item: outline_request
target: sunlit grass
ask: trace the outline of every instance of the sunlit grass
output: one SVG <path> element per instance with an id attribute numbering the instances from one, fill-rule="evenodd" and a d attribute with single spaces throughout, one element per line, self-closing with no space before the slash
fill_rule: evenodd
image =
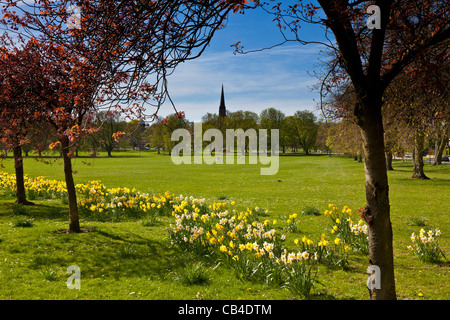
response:
<path id="1" fill-rule="evenodd" d="M 10 204 L 15 200 L 0 191 L 0 299 L 277 299 L 299 298 L 284 289 L 268 287 L 264 284 L 239 281 L 229 269 L 180 251 L 170 245 L 165 228 L 173 221 L 171 217 L 158 217 L 157 221 L 134 220 L 117 222 L 90 221 L 81 216 L 82 228 L 91 228 L 90 232 L 75 234 L 57 233 L 68 227 L 68 209 L 58 200 L 34 200 L 37 206 L 16 209 Z M 290 214 L 298 212 L 298 230 L 294 233 L 287 233 L 286 242 L 294 247 L 293 240 L 305 235 L 314 239 L 329 231 L 328 217 L 300 214 L 307 207 L 316 207 L 322 214 L 330 202 L 340 207 L 347 205 L 355 211 L 365 204 L 363 164 L 346 157 L 281 157 L 279 173 L 274 176 L 260 176 L 260 165 L 186 165 L 176 166 L 171 163 L 170 157 L 143 152 L 129 153 L 117 153 L 114 158 L 74 159 L 75 183 L 85 183 L 92 180 L 101 180 L 106 186 L 135 188 L 141 192 L 156 193 L 171 192 L 216 201 L 234 201 L 242 209 L 256 206 L 269 209 L 268 217 L 279 220 L 281 230 Z M 449 294 L 445 283 L 450 269 L 448 263 L 428 264 L 420 261 L 407 250 L 412 232 L 418 232 L 417 220 L 427 224 L 425 228 L 439 228 L 442 233 L 440 244 L 448 256 L 450 252 L 450 223 L 448 217 L 448 197 L 450 189 L 450 166 L 446 164 L 439 167 L 426 166 L 425 170 L 431 179 L 424 181 L 410 179 L 412 172 L 411 162 L 394 162 L 395 171 L 389 172 L 391 211 L 394 236 L 397 293 L 400 299 L 449 299 Z M 350 270 L 334 270 L 321 266 L 317 275 L 325 287 L 319 286 L 320 293 L 311 297 L 319 299 L 368 299 L 366 283 L 367 256 L 352 252 L 349 258 Z M 52 165 L 47 165 L 30 158 L 25 160 L 25 172 L 32 177 L 41 176 L 63 180 L 63 169 L 56 159 Z M 199 262 L 207 271 L 208 281 L 186 285 L 177 280 L 193 262 Z M 69 290 L 65 283 L 69 275 L 66 271 L 69 265 L 77 265 L 81 268 L 82 290 Z M 3 171 L 14 173 L 13 162 L 9 159 L 3 161 Z M 31 221 L 32 225 L 26 228 L 14 226 L 18 218 Z"/>

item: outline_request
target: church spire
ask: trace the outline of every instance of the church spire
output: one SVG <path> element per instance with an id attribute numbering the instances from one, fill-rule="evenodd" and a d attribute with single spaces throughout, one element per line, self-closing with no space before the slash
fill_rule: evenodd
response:
<path id="1" fill-rule="evenodd" d="M 223 84 L 222 86 L 221 99 L 219 109 L 219 117 L 226 117 L 226 108 L 225 104 L 224 89 Z"/>

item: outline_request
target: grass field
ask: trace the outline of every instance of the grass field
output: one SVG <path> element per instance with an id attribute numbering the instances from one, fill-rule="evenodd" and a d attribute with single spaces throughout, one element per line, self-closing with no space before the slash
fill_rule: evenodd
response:
<path id="1" fill-rule="evenodd" d="M 10 208 L 14 199 L 0 190 L 0 299 L 300 299 L 286 289 L 270 287 L 262 283 L 242 282 L 228 268 L 171 247 L 165 228 L 175 220 L 171 217 L 160 217 L 148 225 L 137 220 L 117 222 L 98 222 L 81 217 L 81 225 L 94 231 L 77 234 L 56 234 L 57 230 L 68 228 L 67 207 L 58 200 L 38 200 L 36 206 L 28 208 L 27 216 L 33 218 L 31 228 L 13 226 L 17 219 Z M 355 211 L 365 204 L 363 164 L 346 157 L 310 156 L 281 156 L 279 174 L 272 176 L 260 176 L 260 165 L 173 165 L 170 157 L 150 152 L 125 152 L 114 154 L 114 158 L 74 158 L 75 183 L 83 183 L 93 180 L 100 180 L 108 187 L 126 187 L 149 193 L 169 192 L 202 198 L 211 203 L 215 201 L 233 201 L 242 208 L 258 206 L 269 210 L 269 219 L 278 219 L 280 230 L 289 214 L 298 213 L 306 206 L 314 206 L 323 213 L 331 202 L 339 207 L 346 205 Z M 389 172 L 391 212 L 394 235 L 394 248 L 397 295 L 399 299 L 450 299 L 449 282 L 450 270 L 449 261 L 433 264 L 419 261 L 406 247 L 411 244 L 410 235 L 424 229 L 439 228 L 442 233 L 440 244 L 448 258 L 450 251 L 450 222 L 448 218 L 450 189 L 450 164 L 434 167 L 426 165 L 425 170 L 430 180 L 411 180 L 412 166 L 410 162 L 395 161 L 394 166 L 395 171 Z M 321 284 L 310 299 L 368 299 L 366 284 L 367 256 L 356 252 L 350 254 L 350 267 L 347 271 L 320 267 L 317 276 Z M 304 236 L 316 238 L 330 230 L 329 219 L 323 215 L 299 215 L 300 224 L 296 233 L 286 233 L 288 246 L 295 239 Z M 42 176 L 63 180 L 63 170 L 60 159 L 52 159 L 49 165 L 31 158 L 25 158 L 25 172 L 31 177 Z M 81 290 L 69 290 L 65 283 L 69 275 L 65 272 L 69 265 L 78 265 L 81 270 Z M 201 264 L 203 281 L 193 284 L 182 281 L 187 270 L 191 270 L 196 262 Z M 13 159 L 5 159 L 2 170 L 13 174 Z"/>

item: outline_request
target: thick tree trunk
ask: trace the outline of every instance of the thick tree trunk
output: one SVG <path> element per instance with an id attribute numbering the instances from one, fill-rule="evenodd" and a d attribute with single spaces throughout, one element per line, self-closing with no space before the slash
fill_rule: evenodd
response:
<path id="1" fill-rule="evenodd" d="M 26 205 L 34 205 L 34 203 L 32 202 L 27 201 L 26 197 L 26 193 L 24 181 L 24 172 L 23 165 L 22 150 L 21 146 L 15 146 L 13 149 L 14 161 L 15 165 L 16 185 L 16 203 Z"/>
<path id="2" fill-rule="evenodd" d="M 424 167 L 423 155 L 424 147 L 424 137 L 423 133 L 418 130 L 417 129 L 415 136 L 415 142 L 413 159 L 414 165 L 413 170 L 413 174 L 412 178 L 415 179 L 429 179 L 425 174 L 423 169 Z"/>
<path id="3" fill-rule="evenodd" d="M 363 212 L 363 216 L 368 225 L 369 245 L 369 265 L 376 266 L 379 268 L 379 283 L 371 288 L 369 288 L 369 292 L 371 300 L 392 300 L 396 299 L 393 256 L 392 233 L 392 229 L 390 217 L 389 190 L 385 155 L 383 125 L 381 111 L 381 100 L 378 105 L 363 106 L 363 115 L 360 116 L 360 125 L 365 159 L 364 163 L 365 173 L 366 205 Z"/>
<path id="4" fill-rule="evenodd" d="M 73 178 L 72 165 L 70 155 L 70 143 L 68 137 L 62 136 L 60 140 L 64 162 L 64 169 L 66 185 L 68 195 L 69 215 L 69 233 L 77 233 L 81 232 L 79 221 L 79 217 L 78 210 L 76 193 L 75 186 Z"/>

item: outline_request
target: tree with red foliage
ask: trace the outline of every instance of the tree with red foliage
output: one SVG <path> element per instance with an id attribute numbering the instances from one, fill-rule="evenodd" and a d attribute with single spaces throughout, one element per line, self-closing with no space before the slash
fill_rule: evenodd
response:
<path id="1" fill-rule="evenodd" d="M 75 52 L 95 66 L 105 71 L 102 76 L 102 85 L 98 89 L 105 98 L 96 104 L 120 105 L 124 112 L 131 110 L 125 104 L 142 113 L 145 106 L 155 110 L 148 115 L 155 118 L 160 107 L 168 99 L 172 103 L 167 88 L 167 77 L 173 73 L 177 65 L 200 56 L 209 44 L 216 31 L 225 26 L 229 13 L 240 11 L 248 1 L 240 0 L 194 1 L 145 1 L 69 0 L 55 1 L 51 0 L 19 1 L 3 0 L 3 17 L 0 21 L 8 30 L 16 30 L 22 34 L 37 34 L 42 38 L 64 48 L 69 52 Z M 73 14 L 73 5 L 77 8 L 76 12 L 79 28 L 70 28 L 68 21 Z M 116 80 L 125 77 L 127 81 Z"/>
<path id="2" fill-rule="evenodd" d="M 48 0 L 22 1 L 1 0 L 3 17 L 0 22 L 7 30 L 16 32 L 24 36 L 31 35 L 39 40 L 44 46 L 45 67 L 49 77 L 46 89 L 41 93 L 49 110 L 45 116 L 59 134 L 59 141 L 50 147 L 61 147 L 64 160 L 64 168 L 69 199 L 69 232 L 79 232 L 78 212 L 71 165 L 71 147 L 83 130 L 95 130 L 87 126 L 86 121 L 92 118 L 95 111 L 113 108 L 124 113 L 134 112 L 138 118 L 143 118 L 144 106 L 155 106 L 154 119 L 160 107 L 169 96 L 167 90 L 167 78 L 178 64 L 200 56 L 206 48 L 215 32 L 223 26 L 229 13 L 240 10 L 247 1 L 229 0 L 193 2 L 185 1 L 148 1 L 70 0 L 54 1 Z M 75 26 L 67 21 L 72 18 L 74 4 L 77 10 Z"/>
<path id="3" fill-rule="evenodd" d="M 3 145 L 13 150 L 16 179 L 16 202 L 20 204 L 29 205 L 35 204 L 26 200 L 26 192 L 24 184 L 24 173 L 22 153 L 22 146 L 26 144 L 31 130 L 36 129 L 32 124 L 43 120 L 43 107 L 39 98 L 42 88 L 42 82 L 41 82 L 43 71 L 39 55 L 37 53 L 37 43 L 33 40 L 26 43 L 20 48 L 14 47 L 7 50 L 7 44 L 11 44 L 11 39 L 6 35 L 0 38 L 0 125 L 2 129 L 0 132 L 0 137 Z"/>
<path id="4" fill-rule="evenodd" d="M 92 133 L 96 128 L 89 123 L 95 110 L 94 103 L 96 90 L 98 83 L 98 69 L 93 67 L 72 53 L 68 53 L 61 47 L 48 42 L 38 41 L 33 38 L 21 50 L 17 48 L 18 44 L 12 41 L 8 43 L 4 42 L 2 49 L 5 62 L 5 69 L 2 73 L 5 85 L 3 88 L 1 121 L 6 122 L 10 124 L 4 135 L 8 135 L 16 160 L 17 179 L 18 195 L 23 196 L 23 171 L 20 147 L 26 139 L 27 129 L 31 127 L 33 123 L 44 122 L 52 126 L 56 134 L 58 141 L 50 145 L 51 150 L 56 147 L 60 148 L 63 157 L 65 178 L 68 195 L 69 211 L 69 232 L 80 232 L 77 202 L 71 162 L 72 148 L 80 135 L 84 133 Z M 10 52 L 18 53 L 11 58 Z"/>

